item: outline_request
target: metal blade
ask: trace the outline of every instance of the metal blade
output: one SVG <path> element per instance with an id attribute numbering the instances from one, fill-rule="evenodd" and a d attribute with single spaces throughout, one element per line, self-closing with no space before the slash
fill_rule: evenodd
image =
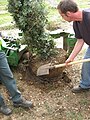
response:
<path id="1" fill-rule="evenodd" d="M 51 67 L 50 68 L 50 63 L 48 64 L 46 64 L 39 67 L 37 71 L 37 76 L 45 75 L 49 74 L 49 70 Z"/>

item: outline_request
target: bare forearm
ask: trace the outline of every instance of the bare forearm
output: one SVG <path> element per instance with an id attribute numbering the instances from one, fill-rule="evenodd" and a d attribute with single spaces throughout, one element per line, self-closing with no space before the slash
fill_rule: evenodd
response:
<path id="1" fill-rule="evenodd" d="M 74 59 L 81 50 L 84 44 L 84 43 L 83 39 L 79 39 L 79 41 L 78 39 L 73 50 L 71 54 L 66 62 L 69 60 L 69 61 L 73 61 Z"/>

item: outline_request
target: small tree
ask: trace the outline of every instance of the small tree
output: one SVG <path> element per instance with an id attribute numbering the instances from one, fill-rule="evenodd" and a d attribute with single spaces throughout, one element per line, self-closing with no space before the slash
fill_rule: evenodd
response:
<path id="1" fill-rule="evenodd" d="M 33 53 L 34 53 L 40 57 L 45 59 L 51 56 L 56 53 L 54 47 L 55 49 L 55 44 L 53 40 L 49 35 L 50 34 L 45 33 L 45 32 L 44 28 L 47 23 L 47 18 L 44 2 L 44 0 L 8 0 L 9 4 L 8 5 L 8 11 L 11 13 L 18 28 L 23 32 L 24 38 L 29 48 L 32 52 Z"/>

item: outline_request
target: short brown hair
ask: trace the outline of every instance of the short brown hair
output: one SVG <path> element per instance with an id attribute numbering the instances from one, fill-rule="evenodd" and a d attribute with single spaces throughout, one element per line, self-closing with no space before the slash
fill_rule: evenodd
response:
<path id="1" fill-rule="evenodd" d="M 73 1 L 75 0 L 61 0 L 57 7 L 57 9 L 61 11 L 62 13 L 66 14 L 67 11 L 73 12 L 73 13 L 78 11 L 78 5 Z"/>

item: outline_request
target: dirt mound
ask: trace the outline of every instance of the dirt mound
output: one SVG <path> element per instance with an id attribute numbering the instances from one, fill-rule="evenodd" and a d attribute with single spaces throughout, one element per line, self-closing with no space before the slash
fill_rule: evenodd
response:
<path id="1" fill-rule="evenodd" d="M 32 70 L 32 72 L 36 75 L 37 75 L 37 71 L 40 66 L 50 63 L 51 65 L 55 65 L 60 64 L 65 62 L 66 58 L 66 51 L 61 48 L 56 49 L 58 50 L 58 54 L 53 57 L 51 57 L 47 60 L 43 61 L 45 60 L 40 60 L 40 58 L 36 57 L 31 60 L 29 64 L 30 70 Z M 58 76 L 58 75 L 62 74 L 62 73 L 64 69 L 64 67 L 59 67 L 61 68 L 54 69 L 50 69 L 49 74 L 47 75 L 42 76 L 45 77 L 49 77 L 49 78 Z"/>

